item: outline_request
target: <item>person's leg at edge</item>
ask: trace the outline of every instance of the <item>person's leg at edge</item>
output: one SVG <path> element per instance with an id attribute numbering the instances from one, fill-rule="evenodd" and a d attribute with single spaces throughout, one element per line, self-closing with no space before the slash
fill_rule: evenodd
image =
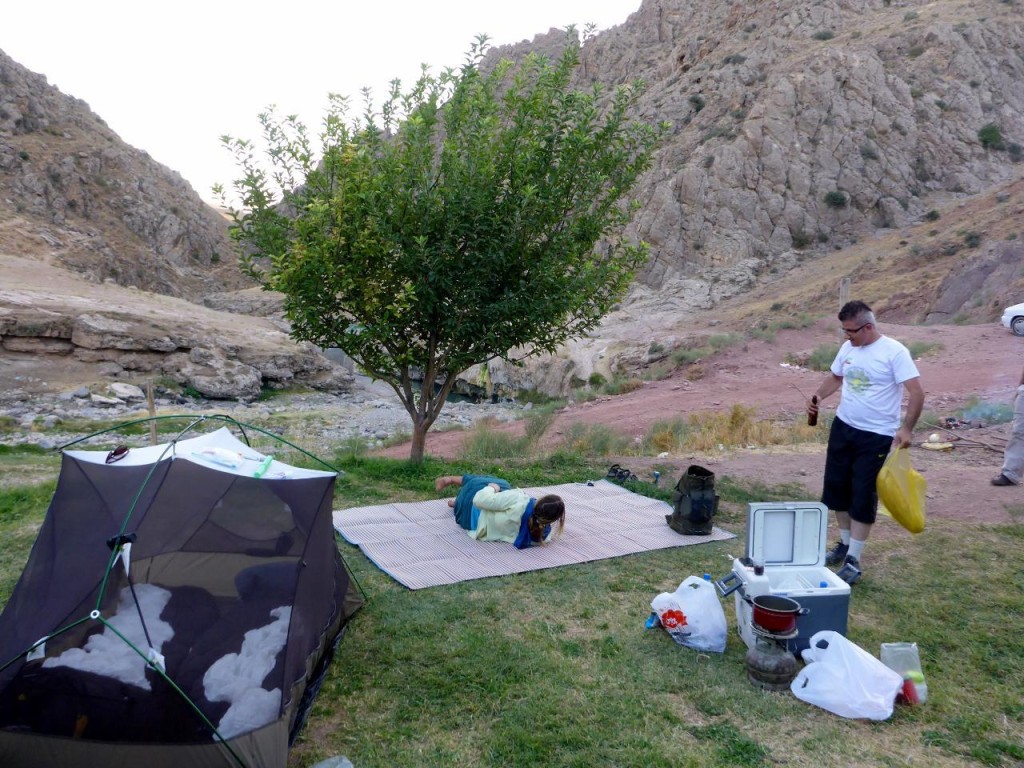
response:
<path id="1" fill-rule="evenodd" d="M 853 520 L 847 512 L 834 511 L 836 517 L 841 542 L 848 547 L 847 556 L 860 560 L 866 542 L 870 535 L 872 525 Z"/>
<path id="2" fill-rule="evenodd" d="M 850 511 L 844 514 L 850 531 L 850 542 L 846 561 L 853 560 L 858 568 L 868 539 L 877 514 L 877 501 L 876 485 L 877 477 L 890 448 L 890 436 L 861 432 L 857 436 L 857 447 L 851 468 L 852 478 L 852 493 Z"/>
<path id="3" fill-rule="evenodd" d="M 1017 396 L 1014 406 L 1014 416 L 1009 437 L 1004 453 L 1004 462 L 1001 474 L 1015 484 L 1020 485 L 1024 471 L 1024 392 Z"/>
<path id="4" fill-rule="evenodd" d="M 452 485 L 462 485 L 463 479 L 464 478 L 460 475 L 439 476 L 435 481 L 435 490 L 439 492 Z M 455 508 L 455 498 L 453 497 L 447 500 L 447 503 L 450 508 Z"/>
<path id="5" fill-rule="evenodd" d="M 851 536 L 851 521 L 848 513 L 845 512 L 835 511 L 836 520 L 838 526 L 841 543 L 847 546 L 850 546 Z"/>
<path id="6" fill-rule="evenodd" d="M 869 537 L 872 525 L 850 519 L 850 537 L 849 548 L 847 556 L 856 560 L 860 561 L 866 542 Z"/>
<path id="7" fill-rule="evenodd" d="M 821 501 L 835 514 L 840 539 L 839 543 L 826 553 L 826 565 L 842 565 L 847 555 L 850 542 L 850 515 L 845 510 L 849 509 L 852 495 L 852 477 L 850 469 L 854 456 L 854 447 L 849 438 L 852 430 L 837 417 L 831 427 L 827 448 Z"/>

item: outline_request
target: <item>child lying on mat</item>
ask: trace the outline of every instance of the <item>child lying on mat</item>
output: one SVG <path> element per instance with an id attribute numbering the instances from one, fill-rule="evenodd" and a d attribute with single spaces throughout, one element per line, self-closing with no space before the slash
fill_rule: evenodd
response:
<path id="1" fill-rule="evenodd" d="M 441 476 L 435 482 L 436 491 L 441 491 L 452 485 L 461 486 L 457 496 L 447 503 L 453 508 L 456 521 L 472 538 L 483 541 L 501 541 L 513 543 L 516 548 L 523 549 L 536 544 L 545 544 L 560 534 L 564 527 L 565 509 L 563 500 L 558 495 L 546 495 L 536 500 L 519 489 L 512 489 L 508 482 L 496 477 L 469 474 L 461 476 Z"/>

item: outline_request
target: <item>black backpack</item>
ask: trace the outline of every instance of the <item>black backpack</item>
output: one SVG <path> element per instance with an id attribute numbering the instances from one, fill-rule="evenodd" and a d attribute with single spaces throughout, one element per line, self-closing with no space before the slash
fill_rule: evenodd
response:
<path id="1" fill-rule="evenodd" d="M 698 465 L 691 465 L 680 478 L 675 487 L 672 499 L 673 513 L 665 516 L 667 523 L 675 531 L 684 535 L 709 535 L 713 528 L 712 518 L 717 511 L 719 498 L 714 492 L 715 478 L 714 473 Z"/>

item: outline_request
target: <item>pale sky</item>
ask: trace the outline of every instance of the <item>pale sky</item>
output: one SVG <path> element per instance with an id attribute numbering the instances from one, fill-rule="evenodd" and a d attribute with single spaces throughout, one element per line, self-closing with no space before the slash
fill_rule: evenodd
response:
<path id="1" fill-rule="evenodd" d="M 281 114 L 298 114 L 316 136 L 330 91 L 346 94 L 360 107 L 360 89 L 370 85 L 380 101 L 394 76 L 411 83 L 425 62 L 435 71 L 460 64 L 477 34 L 486 32 L 494 46 L 517 42 L 556 27 L 594 23 L 602 30 L 619 24 L 640 7 L 641 0 L 434 0 L 389 0 L 377 1 L 286 0 L 143 2 L 136 0 L 20 0 L 5 4 L 0 25 L 0 48 L 21 65 L 44 76 L 64 93 L 84 100 L 122 139 L 178 172 L 207 200 L 212 200 L 211 187 L 218 181 L 228 186 L 237 173 L 229 152 L 218 142 L 222 133 L 256 140 L 261 133 L 256 115 L 273 103 Z"/>

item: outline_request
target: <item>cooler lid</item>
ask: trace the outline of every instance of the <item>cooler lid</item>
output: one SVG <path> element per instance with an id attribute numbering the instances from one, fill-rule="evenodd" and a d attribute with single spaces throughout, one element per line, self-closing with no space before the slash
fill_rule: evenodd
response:
<path id="1" fill-rule="evenodd" d="M 746 554 L 754 563 L 763 563 L 766 567 L 787 566 L 807 567 L 824 565 L 828 522 L 828 509 L 820 502 L 750 502 L 748 512 Z"/>

